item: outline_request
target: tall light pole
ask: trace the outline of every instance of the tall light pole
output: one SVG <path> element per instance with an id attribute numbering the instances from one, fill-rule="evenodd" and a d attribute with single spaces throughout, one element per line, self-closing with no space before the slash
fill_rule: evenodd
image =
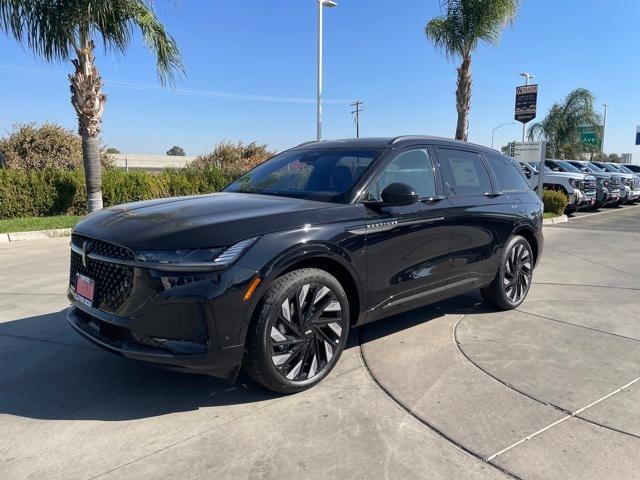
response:
<path id="1" fill-rule="evenodd" d="M 494 137 L 495 131 L 507 125 L 514 125 L 517 123 L 515 122 L 508 122 L 501 124 L 492 129 L 491 146 L 491 148 L 494 148 Z"/>
<path id="2" fill-rule="evenodd" d="M 605 133 L 606 128 L 607 112 L 608 107 L 610 107 L 610 104 L 605 103 L 601 105 L 605 108 L 604 109 L 603 126 L 601 144 L 601 153 L 604 154 Z"/>
<path id="3" fill-rule="evenodd" d="M 318 34 L 317 57 L 317 141 L 321 140 L 322 136 L 322 98 L 323 76 L 323 7 L 329 7 L 329 8 L 337 6 L 336 2 L 332 0 L 317 0 L 318 6 Z"/>
<path id="4" fill-rule="evenodd" d="M 521 76 L 525 78 L 525 86 L 529 86 L 529 80 L 535 78 L 534 76 L 526 72 L 520 73 L 520 77 Z M 526 123 L 523 122 L 522 127 L 522 142 L 526 141 L 525 140 L 525 129 Z"/>

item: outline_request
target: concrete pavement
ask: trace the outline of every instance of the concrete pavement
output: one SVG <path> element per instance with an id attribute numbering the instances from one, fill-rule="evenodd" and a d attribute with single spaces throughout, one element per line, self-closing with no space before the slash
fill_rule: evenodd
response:
<path id="1" fill-rule="evenodd" d="M 353 332 L 349 347 L 331 376 L 317 388 L 294 396 L 277 397 L 244 380 L 232 387 L 214 379 L 170 372 L 116 357 L 91 346 L 71 330 L 64 319 L 68 273 L 68 238 L 0 245 L 0 478 L 269 478 L 535 478 L 640 478 L 640 327 L 635 317 L 640 305 L 640 206 L 545 228 L 545 251 L 527 302 L 516 312 L 491 312 L 472 294 L 372 324 Z"/>

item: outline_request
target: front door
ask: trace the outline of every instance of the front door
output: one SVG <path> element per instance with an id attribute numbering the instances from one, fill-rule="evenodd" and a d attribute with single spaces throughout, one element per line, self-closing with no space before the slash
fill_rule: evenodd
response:
<path id="1" fill-rule="evenodd" d="M 447 280 L 449 273 L 449 244 L 450 228 L 448 219 L 450 202 L 444 197 L 437 167 L 427 148 L 413 148 L 399 153 L 383 170 L 368 189 L 364 199 L 368 202 L 366 224 L 367 246 L 368 321 L 423 304 L 428 291 L 441 285 Z M 381 194 L 385 187 L 396 182 L 408 184 L 420 195 L 420 201 L 406 206 L 385 206 L 382 202 Z"/>

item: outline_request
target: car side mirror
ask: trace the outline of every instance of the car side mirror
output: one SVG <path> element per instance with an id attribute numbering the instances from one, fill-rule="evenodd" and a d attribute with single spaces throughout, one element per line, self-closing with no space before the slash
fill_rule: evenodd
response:
<path id="1" fill-rule="evenodd" d="M 413 187 L 407 184 L 399 182 L 395 182 L 387 186 L 381 193 L 381 197 L 384 204 L 393 205 L 409 205 L 418 202 L 420 198 Z"/>
<path id="2" fill-rule="evenodd" d="M 524 170 L 525 175 L 529 180 L 532 176 L 532 174 L 530 170 Z"/>

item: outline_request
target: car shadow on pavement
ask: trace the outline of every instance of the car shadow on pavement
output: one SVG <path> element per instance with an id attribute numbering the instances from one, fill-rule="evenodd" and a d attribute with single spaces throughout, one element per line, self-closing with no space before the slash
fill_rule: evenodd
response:
<path id="1" fill-rule="evenodd" d="M 104 351 L 80 337 L 66 322 L 66 309 L 58 312 L 0 323 L 0 413 L 38 419 L 119 421 L 158 416 L 170 413 L 196 410 L 205 407 L 240 404 L 264 401 L 278 396 L 240 377 L 235 385 L 208 376 L 176 372 L 120 357 Z"/>
<path id="2" fill-rule="evenodd" d="M 120 357 L 104 351 L 82 338 L 67 325 L 66 309 L 58 312 L 0 323 L 0 413 L 38 419 L 120 421 L 152 417 L 178 412 L 192 411 L 204 407 L 245 404 L 263 401 L 279 397 L 242 376 L 232 385 L 225 381 L 206 376 L 173 371 Z M 481 313 L 485 306 L 477 299 L 467 295 L 384 319 L 358 328 L 350 336 L 347 349 L 434 319 L 447 314 Z"/>
<path id="3" fill-rule="evenodd" d="M 395 333 L 404 330 L 429 322 L 445 315 L 458 315 L 490 313 L 495 311 L 488 308 L 483 302 L 478 292 L 456 297 L 430 305 L 422 307 L 377 321 L 359 327 L 359 335 L 353 335 L 351 339 L 355 343 L 354 337 L 358 337 L 361 345 Z"/>

